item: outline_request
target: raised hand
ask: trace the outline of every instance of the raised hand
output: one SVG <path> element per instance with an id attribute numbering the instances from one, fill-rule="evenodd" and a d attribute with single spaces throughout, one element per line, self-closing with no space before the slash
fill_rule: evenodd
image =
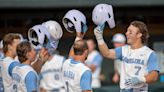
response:
<path id="1" fill-rule="evenodd" d="M 97 40 L 99 40 L 103 39 L 103 35 L 102 37 L 103 33 L 103 32 L 105 25 L 105 24 L 98 26 L 95 28 L 94 29 L 94 34 Z"/>
<path id="2" fill-rule="evenodd" d="M 41 62 L 45 63 L 48 59 L 50 55 L 49 54 L 47 49 L 43 48 L 42 48 L 39 53 L 39 57 L 38 58 Z"/>

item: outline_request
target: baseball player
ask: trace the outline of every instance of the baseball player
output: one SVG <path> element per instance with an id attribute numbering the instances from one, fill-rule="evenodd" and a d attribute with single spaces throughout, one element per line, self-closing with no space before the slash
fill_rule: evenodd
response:
<path id="1" fill-rule="evenodd" d="M 47 48 L 50 54 L 50 56 L 48 60 L 42 67 L 40 74 L 41 77 L 40 82 L 40 86 L 41 92 L 43 91 L 44 92 L 65 92 L 63 80 L 62 82 L 62 75 L 61 71 L 63 63 L 65 59 L 63 56 L 57 54 L 57 53 L 55 54 L 54 52 L 58 46 L 59 39 L 62 37 L 63 32 L 61 27 L 60 24 L 55 21 L 51 20 L 50 21 L 44 22 L 42 25 L 46 26 L 47 30 L 47 32 L 49 32 L 51 36 L 51 39 L 48 39 L 52 41 L 50 42 L 55 44 L 50 44 Z"/>
<path id="2" fill-rule="evenodd" d="M 13 81 L 13 91 L 11 92 L 15 91 L 13 92 L 38 92 L 39 90 L 39 81 L 38 76 L 34 69 L 31 66 L 31 61 L 32 63 L 35 59 L 37 54 L 36 53 L 36 52 L 30 43 L 30 42 L 25 41 L 18 44 L 18 45 L 16 49 L 18 57 L 20 63 L 17 65 L 15 67 L 13 63 L 12 63 L 9 68 L 10 68 L 9 73 L 10 74 L 11 74 Z"/>
<path id="3" fill-rule="evenodd" d="M 99 4 L 101 5 L 98 5 L 94 8 L 92 17 L 93 21 L 97 26 L 94 30 L 94 33 L 98 43 L 99 48 L 102 54 L 107 58 L 116 59 L 120 59 L 121 61 L 121 67 L 120 84 L 121 92 L 147 92 L 148 90 L 148 83 L 150 83 L 155 82 L 158 78 L 159 69 L 157 57 L 155 52 L 145 45 L 147 41 L 149 36 L 147 27 L 143 22 L 139 21 L 132 21 L 127 29 L 126 35 L 127 41 L 127 45 L 118 48 L 112 49 L 108 49 L 108 48 L 103 39 L 103 35 L 102 37 L 104 27 L 106 21 L 111 29 L 112 28 L 111 25 L 116 24 L 112 21 L 114 20 L 113 14 L 113 10 L 111 5 L 103 4 Z M 100 14 L 100 13 L 105 16 L 96 16 Z"/>
<path id="4" fill-rule="evenodd" d="M 10 75 L 9 72 L 11 64 L 13 64 L 13 68 L 15 65 L 16 67 L 19 62 L 17 58 L 15 57 L 17 57 L 16 53 L 16 49 L 17 45 L 21 42 L 21 39 L 20 34 L 16 33 L 10 33 L 6 35 L 5 36 L 3 39 L 3 48 L 4 56 L 5 56 L 2 61 L 1 63 L 2 67 L 1 70 L 2 68 L 2 77 L 3 81 L 4 89 L 5 92 L 12 92 L 13 90 L 13 82 L 11 77 L 11 73 Z M 47 56 L 48 58 L 47 54 L 47 50 L 44 50 L 44 49 L 40 51 L 40 55 L 42 59 L 43 57 L 45 60 L 41 60 L 43 61 L 41 63 L 39 59 L 36 60 L 36 63 L 33 64 L 33 68 L 38 72 L 39 72 L 41 68 L 40 68 L 44 63 L 46 60 Z"/>
<path id="5" fill-rule="evenodd" d="M 85 64 L 85 60 L 88 55 L 88 48 L 87 43 L 83 40 L 82 39 L 84 35 L 87 30 L 86 21 L 86 19 L 82 12 L 81 12 L 77 10 L 71 10 L 67 12 L 63 19 L 63 23 L 67 31 L 73 33 L 71 32 L 76 32 L 76 36 L 75 41 L 70 51 L 69 58 L 70 59 L 65 60 L 63 65 L 62 72 L 63 79 L 65 86 L 66 92 L 91 92 L 92 90 L 91 85 L 92 79 L 92 75 L 91 71 Z"/>
<path id="6" fill-rule="evenodd" d="M 127 41 L 128 45 L 123 46 L 119 48 L 113 49 L 108 49 L 108 48 L 103 39 L 102 32 L 103 34 L 103 30 L 99 27 L 98 27 L 94 29 L 94 33 L 96 37 L 99 47 L 100 50 L 103 55 L 108 58 L 115 59 L 120 59 L 121 61 L 121 73 L 120 78 L 121 76 L 120 83 L 121 92 L 148 92 L 148 83 L 150 83 L 155 82 L 158 78 L 159 69 L 157 57 L 155 52 L 146 46 L 145 44 L 148 38 L 148 31 L 146 26 L 143 22 L 139 21 L 133 21 L 129 26 L 126 33 Z"/>
<path id="7" fill-rule="evenodd" d="M 7 92 L 12 92 L 13 90 L 13 81 L 10 75 L 9 74 L 9 67 L 11 63 L 15 62 L 16 64 L 19 62 L 14 60 L 16 56 L 16 47 L 20 42 L 20 36 L 18 34 L 12 33 L 10 33 L 6 35 L 5 36 L 3 39 L 3 50 L 5 57 L 4 56 L 2 63 L 1 61 L 2 67 L 1 65 L 2 75 L 3 83 L 4 87 L 4 91 Z"/>
<path id="8" fill-rule="evenodd" d="M 74 55 L 72 55 L 72 57 L 68 59 L 64 62 L 62 71 L 63 79 L 63 80 L 65 84 L 66 92 L 91 92 L 92 90 L 91 85 L 92 75 L 91 71 L 85 64 L 85 60 L 88 54 L 88 50 L 86 42 L 82 40 L 79 40 L 75 42 L 73 46 L 74 51 Z"/>
<path id="9" fill-rule="evenodd" d="M 87 56 L 86 62 L 87 66 L 92 70 L 92 88 L 100 88 L 101 86 L 100 76 L 101 68 L 101 64 L 103 59 L 100 53 L 96 50 L 95 51 L 96 46 L 94 41 L 92 40 L 94 39 L 88 39 L 87 42 L 89 53 L 88 58 Z"/>

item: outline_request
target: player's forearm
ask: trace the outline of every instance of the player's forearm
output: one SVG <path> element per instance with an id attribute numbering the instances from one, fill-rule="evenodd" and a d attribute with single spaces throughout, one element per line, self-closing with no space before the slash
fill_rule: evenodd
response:
<path id="1" fill-rule="evenodd" d="M 39 60 L 38 60 L 31 65 L 38 74 L 40 73 L 42 66 L 42 65 L 45 63 Z"/>
<path id="2" fill-rule="evenodd" d="M 106 44 L 104 43 L 105 44 L 98 45 L 99 49 L 103 56 L 108 58 L 109 54 L 109 50 Z"/>
<path id="3" fill-rule="evenodd" d="M 101 36 L 103 35 L 98 35 L 100 36 L 96 36 L 97 41 L 99 49 L 101 53 L 104 57 L 108 58 L 109 54 L 109 50 L 105 42 L 104 41 L 103 37 Z"/>
<path id="4" fill-rule="evenodd" d="M 91 70 L 93 73 L 96 69 L 96 66 L 93 64 L 89 65 L 87 65 Z"/>
<path id="5" fill-rule="evenodd" d="M 73 57 L 74 55 L 74 50 L 72 46 L 69 53 L 69 57 Z M 77 40 L 82 40 L 82 37 L 77 37 L 79 36 L 76 37 L 74 42 L 79 41 Z"/>
<path id="6" fill-rule="evenodd" d="M 98 46 L 100 50 L 100 51 L 104 57 L 114 59 L 115 58 L 114 54 L 115 55 L 113 50 L 109 50 L 103 38 L 103 30 L 99 30 L 99 29 L 97 26 L 94 30 L 94 34 L 96 38 L 98 45 Z"/>
<path id="7" fill-rule="evenodd" d="M 40 73 L 41 69 L 43 65 L 50 57 L 50 56 L 47 49 L 43 48 L 42 48 L 39 53 L 37 57 L 36 56 L 36 61 L 34 61 L 31 65 L 37 73 Z"/>
<path id="8" fill-rule="evenodd" d="M 157 81 L 158 77 L 158 72 L 157 71 L 153 71 L 149 73 L 146 77 L 146 83 L 152 83 L 156 81 Z"/>
<path id="9" fill-rule="evenodd" d="M 102 44 L 98 46 L 101 53 L 104 57 L 112 59 L 115 59 L 115 53 L 113 49 L 109 49 L 105 43 L 103 44 Z"/>

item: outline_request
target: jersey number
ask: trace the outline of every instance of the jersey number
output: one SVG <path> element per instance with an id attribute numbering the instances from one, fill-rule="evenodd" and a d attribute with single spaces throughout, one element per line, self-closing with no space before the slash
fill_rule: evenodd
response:
<path id="1" fill-rule="evenodd" d="M 57 74 L 54 75 L 55 80 L 59 80 L 59 75 Z"/>
<path id="2" fill-rule="evenodd" d="M 13 86 L 14 92 L 17 92 L 17 85 L 15 83 Z"/>
<path id="3" fill-rule="evenodd" d="M 64 82 L 66 83 L 66 92 L 69 92 L 68 81 Z"/>
<path id="4" fill-rule="evenodd" d="M 140 70 L 141 70 L 141 67 L 139 66 L 135 66 L 135 70 L 136 68 L 137 70 L 135 74 L 136 75 L 138 75 Z"/>

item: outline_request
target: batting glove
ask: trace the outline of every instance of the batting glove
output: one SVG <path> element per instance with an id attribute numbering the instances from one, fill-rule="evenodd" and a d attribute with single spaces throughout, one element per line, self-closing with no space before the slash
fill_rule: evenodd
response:
<path id="1" fill-rule="evenodd" d="M 132 78 L 128 79 L 125 81 L 125 85 L 129 86 L 129 85 L 133 86 L 143 83 L 147 82 L 146 81 L 145 77 L 140 78 L 140 79 L 136 77 L 130 77 Z"/>
<path id="2" fill-rule="evenodd" d="M 95 28 L 94 29 L 94 34 L 96 38 L 99 45 L 103 44 L 104 43 L 103 36 L 103 32 L 105 25 L 104 24 L 100 26 L 98 26 Z"/>

